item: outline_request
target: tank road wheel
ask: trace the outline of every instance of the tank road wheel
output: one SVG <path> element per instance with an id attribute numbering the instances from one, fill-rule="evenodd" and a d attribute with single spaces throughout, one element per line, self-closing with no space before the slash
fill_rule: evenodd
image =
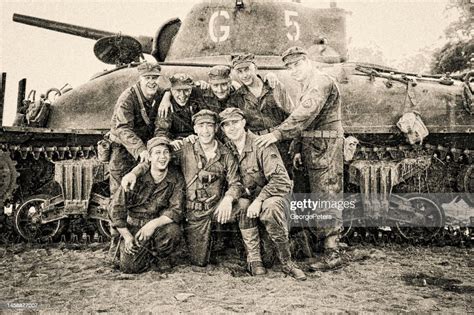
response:
<path id="1" fill-rule="evenodd" d="M 407 197 L 414 211 L 424 217 L 424 223 L 420 226 L 408 226 L 397 222 L 396 227 L 399 233 L 403 238 L 417 242 L 429 241 L 443 229 L 445 220 L 444 213 L 435 202 L 427 198 L 419 196 L 415 196 L 411 197 Z"/>
<path id="2" fill-rule="evenodd" d="M 45 207 L 45 203 L 53 197 L 45 194 L 40 194 L 29 197 L 25 200 L 16 211 L 14 215 L 14 227 L 16 232 L 27 241 L 49 241 L 60 235 L 65 226 L 65 220 L 59 220 L 44 224 L 41 223 L 42 212 Z"/>
<path id="3" fill-rule="evenodd" d="M 96 223 L 99 234 L 99 236 L 102 236 L 104 241 L 106 241 L 110 239 L 111 238 L 110 229 L 110 222 L 106 220 L 102 220 L 98 219 L 97 218 Z"/>

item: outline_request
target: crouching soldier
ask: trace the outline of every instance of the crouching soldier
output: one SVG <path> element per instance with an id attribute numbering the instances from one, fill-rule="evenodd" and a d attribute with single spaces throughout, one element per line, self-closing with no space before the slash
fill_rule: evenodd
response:
<path id="1" fill-rule="evenodd" d="M 238 167 L 238 163 L 232 153 L 222 143 L 215 139 L 215 135 L 218 128 L 218 117 L 215 112 L 208 110 L 202 110 L 196 114 L 192 118 L 197 139 L 196 143 L 185 142 L 177 153 L 186 183 L 186 212 L 185 235 L 191 262 L 195 265 L 204 266 L 209 263 L 211 248 L 211 232 L 213 223 L 217 222 L 223 224 L 238 221 L 239 226 L 247 253 L 248 268 L 252 275 L 260 275 L 266 272 L 261 259 L 260 248 L 260 240 L 256 220 L 247 217 L 246 210 L 250 203 L 248 199 L 241 199 L 242 189 Z M 126 188 L 133 187 L 136 178 L 147 169 L 147 164 L 140 164 L 130 173 L 125 176 L 122 181 L 122 186 Z"/>
<path id="2" fill-rule="evenodd" d="M 122 238 L 120 244 L 120 270 L 125 273 L 140 273 L 149 268 L 152 256 L 165 257 L 171 254 L 180 243 L 181 231 L 179 224 L 182 218 L 185 198 L 185 187 L 183 175 L 177 170 L 167 168 L 171 158 L 169 138 L 161 137 L 154 137 L 146 143 L 150 158 L 150 168 L 137 180 L 133 190 L 126 192 L 121 186 L 113 196 L 110 209 L 112 225 L 117 228 Z"/>
<path id="3" fill-rule="evenodd" d="M 228 108 L 220 113 L 221 125 L 226 136 L 231 140 L 235 147 L 236 154 L 239 160 L 243 183 L 247 197 L 253 200 L 246 212 L 247 217 L 254 219 L 258 218 L 264 226 L 275 246 L 282 265 L 282 271 L 298 280 L 306 280 L 305 274 L 291 259 L 287 217 L 289 206 L 289 198 L 292 188 L 292 184 L 276 145 L 261 148 L 255 144 L 256 135 L 251 132 L 245 130 L 246 121 L 242 110 L 235 108 Z"/>

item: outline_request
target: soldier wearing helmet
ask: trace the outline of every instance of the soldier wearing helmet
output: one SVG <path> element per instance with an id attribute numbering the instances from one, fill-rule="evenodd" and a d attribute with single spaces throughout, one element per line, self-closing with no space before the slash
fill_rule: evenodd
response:
<path id="1" fill-rule="evenodd" d="M 255 142 L 260 146 L 265 147 L 280 140 L 301 137 L 302 147 L 302 154 L 296 154 L 294 160 L 295 166 L 302 162 L 308 174 L 310 192 L 320 198 L 325 199 L 334 198 L 334 194 L 342 193 L 343 159 L 343 130 L 341 120 L 341 103 L 340 94 L 337 84 L 333 79 L 319 71 L 311 62 L 305 50 L 299 47 L 293 47 L 282 53 L 282 59 L 290 74 L 295 80 L 301 83 L 301 95 L 298 100 L 296 108 L 286 120 L 270 133 L 259 137 Z M 333 220 L 316 221 L 310 229 L 314 234 L 324 237 L 325 256 L 321 262 L 310 266 L 314 269 L 327 269 L 341 264 L 340 255 L 338 249 L 338 239 L 342 222 L 341 211 L 337 209 L 329 209 L 324 213 Z"/>

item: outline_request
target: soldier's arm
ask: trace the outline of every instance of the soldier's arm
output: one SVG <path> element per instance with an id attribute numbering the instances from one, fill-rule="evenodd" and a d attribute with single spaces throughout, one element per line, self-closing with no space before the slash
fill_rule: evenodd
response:
<path id="1" fill-rule="evenodd" d="M 118 100 L 116 105 L 115 118 L 115 125 L 118 137 L 121 143 L 134 158 L 137 159 L 142 151 L 146 150 L 146 147 L 142 140 L 140 139 L 134 131 L 135 124 L 134 123 L 134 112 L 133 95 L 129 92 L 127 93 L 123 93 Z"/>
<path id="2" fill-rule="evenodd" d="M 178 223 L 183 219 L 183 215 L 185 202 L 185 184 L 183 176 L 180 173 L 177 177 L 177 181 L 174 187 L 172 196 L 170 197 L 169 204 L 169 208 L 162 213 L 162 216 L 165 216 L 173 221 L 173 222 Z M 176 170 L 167 170 L 170 171 L 178 171 Z"/>
<path id="3" fill-rule="evenodd" d="M 170 138 L 168 139 L 173 139 L 174 137 L 171 133 L 170 131 L 172 126 L 172 120 L 171 118 L 172 114 L 168 114 L 165 118 L 157 116 L 155 120 L 155 128 L 154 137 L 159 136 L 164 136 Z"/>
<path id="4" fill-rule="evenodd" d="M 113 227 L 120 228 L 127 228 L 127 221 L 126 223 L 127 216 L 127 194 L 124 189 L 120 187 L 111 198 L 110 209 L 109 213 L 111 222 Z"/>
<path id="5" fill-rule="evenodd" d="M 291 193 L 292 188 L 292 184 L 282 159 L 276 146 L 274 144 L 259 150 L 258 155 L 259 163 L 263 170 L 267 183 L 262 189 L 257 198 L 263 201 L 273 196 L 278 196 L 283 197 Z"/>
<path id="6" fill-rule="evenodd" d="M 277 127 L 273 134 L 277 139 L 291 139 L 300 135 L 301 131 L 305 130 L 314 120 L 319 114 L 330 95 L 330 87 L 324 86 L 320 89 L 312 89 L 284 122 Z M 329 83 L 330 86 L 335 83 Z"/>
<path id="7" fill-rule="evenodd" d="M 238 169 L 238 163 L 235 157 L 230 153 L 225 154 L 226 180 L 228 188 L 224 195 L 227 197 L 231 197 L 234 201 L 241 197 L 243 191 L 243 187 Z"/>
<path id="8" fill-rule="evenodd" d="M 295 108 L 295 106 L 285 86 L 279 81 L 277 81 L 273 90 L 274 94 L 275 100 L 278 106 L 289 115 L 290 115 Z"/>

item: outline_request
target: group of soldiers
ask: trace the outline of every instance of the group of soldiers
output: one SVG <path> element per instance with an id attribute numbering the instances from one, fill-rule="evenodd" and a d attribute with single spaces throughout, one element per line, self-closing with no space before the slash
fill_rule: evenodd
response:
<path id="1" fill-rule="evenodd" d="M 303 167 L 309 184 L 299 185 L 300 193 L 332 194 L 342 191 L 342 154 L 343 136 L 339 90 L 334 80 L 319 71 L 310 60 L 305 50 L 299 47 L 293 47 L 282 53 L 282 59 L 291 76 L 301 84 L 301 96 L 294 104 L 282 83 L 271 73 L 264 77 L 259 75 L 254 54 L 232 55 L 232 66 L 220 65 L 212 67 L 208 73 L 208 82 L 196 82 L 188 74 L 178 73 L 169 77 L 171 89 L 163 89 L 160 85 L 161 67 L 157 64 L 146 62 L 139 65 L 140 80 L 123 92 L 115 106 L 110 134 L 112 152 L 109 164 L 111 197 L 109 214 L 114 230 L 111 247 L 112 251 L 119 254 L 119 267 L 125 273 L 138 273 L 147 269 L 153 256 L 165 258 L 178 248 L 183 231 L 190 260 L 193 265 L 206 266 L 210 261 L 213 226 L 237 222 L 245 249 L 248 273 L 255 276 L 267 273 L 261 255 L 261 237 L 264 232 L 269 236 L 282 267 L 282 271 L 298 280 L 306 280 L 305 274 L 291 258 L 289 235 L 289 209 L 295 178 L 290 179 L 289 170 Z M 319 261 L 310 265 L 311 269 L 330 269 L 341 263 L 338 241 L 341 223 L 340 216 L 335 210 L 330 224 L 310 224 L 308 229 L 313 235 L 323 236 L 324 251 Z M 235 88 L 231 78 L 232 70 L 241 85 Z"/>

